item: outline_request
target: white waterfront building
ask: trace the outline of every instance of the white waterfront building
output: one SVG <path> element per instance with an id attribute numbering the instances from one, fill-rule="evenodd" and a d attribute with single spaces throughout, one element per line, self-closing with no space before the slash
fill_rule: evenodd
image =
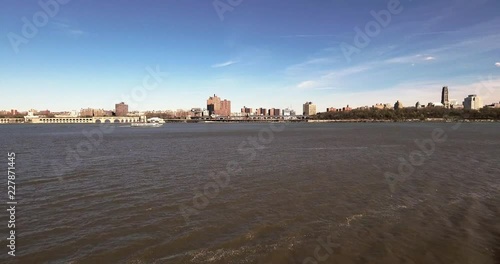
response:
<path id="1" fill-rule="evenodd" d="M 466 99 L 465 97 L 463 104 L 465 109 L 472 110 L 478 110 L 482 108 L 483 107 L 483 103 L 481 98 L 479 96 L 475 95 L 469 95 Z"/>

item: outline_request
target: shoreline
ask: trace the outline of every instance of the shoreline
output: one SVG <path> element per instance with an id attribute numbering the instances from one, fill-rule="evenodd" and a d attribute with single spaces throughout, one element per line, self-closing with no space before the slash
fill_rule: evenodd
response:
<path id="1" fill-rule="evenodd" d="M 436 119 L 416 120 L 412 119 L 402 120 L 374 120 L 356 119 L 338 120 L 340 119 L 328 120 L 323 119 L 319 120 L 308 120 L 307 123 L 491 123 L 500 122 L 500 120 L 486 119 L 475 119 L 471 120 L 469 119 L 451 120 L 447 119 L 435 118 Z"/>
<path id="2" fill-rule="evenodd" d="M 403 120 L 383 120 L 361 119 L 312 119 L 280 120 L 169 120 L 164 123 L 167 124 L 180 123 L 201 124 L 220 124 L 243 123 L 309 123 L 313 124 L 336 123 L 495 123 L 500 122 L 500 120 L 486 119 L 469 119 L 453 120 L 438 118 L 432 118 L 434 119 L 418 120 L 413 119 Z M 9 122 L 7 123 L 0 123 L 0 125 L 95 125 L 106 124 L 125 125 L 129 125 L 132 123 L 42 123 L 20 122 Z"/>

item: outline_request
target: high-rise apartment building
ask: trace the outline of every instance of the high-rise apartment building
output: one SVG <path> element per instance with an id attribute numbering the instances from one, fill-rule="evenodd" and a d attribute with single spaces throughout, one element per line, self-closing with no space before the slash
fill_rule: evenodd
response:
<path id="1" fill-rule="evenodd" d="M 116 104 L 115 105 L 115 115 L 118 116 L 127 116 L 128 112 L 128 105 L 123 102 Z"/>
<path id="2" fill-rule="evenodd" d="M 280 109 L 272 108 L 268 110 L 268 116 L 279 116 L 281 115 L 281 111 Z"/>
<path id="3" fill-rule="evenodd" d="M 210 115 L 226 116 L 230 116 L 231 114 L 231 102 L 228 100 L 222 100 L 214 94 L 214 96 L 209 98 L 207 101 L 207 108 L 209 112 Z"/>
<path id="4" fill-rule="evenodd" d="M 241 113 L 246 115 L 250 115 L 253 114 L 252 109 L 252 108 L 243 107 L 241 110 Z"/>
<path id="5" fill-rule="evenodd" d="M 260 108 L 256 109 L 256 115 L 261 116 L 266 116 L 267 114 L 267 109 L 265 108 Z"/>
<path id="6" fill-rule="evenodd" d="M 449 93 L 448 86 L 445 86 L 442 88 L 441 103 L 445 108 L 450 108 L 449 97 Z"/>
<path id="7" fill-rule="evenodd" d="M 303 115 L 305 116 L 309 116 L 316 115 L 317 111 L 316 110 L 316 105 L 311 102 L 306 102 L 303 106 Z"/>
<path id="8" fill-rule="evenodd" d="M 481 98 L 476 95 L 469 95 L 466 99 L 465 97 L 463 104 L 465 109 L 472 110 L 478 110 L 482 108 L 483 107 L 483 103 Z"/>
<path id="9" fill-rule="evenodd" d="M 223 116 L 231 116 L 231 103 L 230 101 L 225 99 L 226 100 L 221 101 L 221 110 L 220 115 Z"/>

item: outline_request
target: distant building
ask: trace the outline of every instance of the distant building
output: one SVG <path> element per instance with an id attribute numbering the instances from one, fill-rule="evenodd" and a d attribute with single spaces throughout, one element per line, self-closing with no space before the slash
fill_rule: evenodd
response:
<path id="1" fill-rule="evenodd" d="M 127 116 L 128 112 L 128 105 L 123 102 L 116 104 L 115 105 L 115 115 L 118 116 Z"/>
<path id="2" fill-rule="evenodd" d="M 348 104 L 347 106 L 342 108 L 341 111 L 346 112 L 352 111 L 352 109 Z"/>
<path id="3" fill-rule="evenodd" d="M 482 108 L 483 106 L 482 99 L 476 95 L 469 95 L 466 99 L 465 97 L 463 104 L 465 109 L 470 110 L 478 110 Z"/>
<path id="4" fill-rule="evenodd" d="M 332 107 L 328 108 L 325 110 L 328 112 L 335 112 L 338 110 L 336 108 Z"/>
<path id="5" fill-rule="evenodd" d="M 421 105 L 419 101 L 417 101 L 416 105 L 415 103 L 415 108 L 418 108 L 416 109 L 421 108 Z"/>
<path id="6" fill-rule="evenodd" d="M 215 115 L 220 113 L 221 103 L 221 99 L 214 94 L 214 96 L 209 98 L 207 101 L 207 108 L 210 114 L 211 115 Z"/>
<path id="7" fill-rule="evenodd" d="M 76 111 L 77 110 L 73 110 L 71 111 L 67 111 L 55 113 L 54 114 L 53 116 L 57 118 L 75 118 L 80 116 L 80 112 Z M 42 115 L 43 117 L 47 117 L 47 115 Z M 90 117 L 94 117 L 92 116 L 87 116 Z"/>
<path id="8" fill-rule="evenodd" d="M 228 100 L 222 100 L 214 94 L 214 96 L 209 98 L 207 101 L 207 108 L 210 114 L 211 115 L 226 116 L 230 116 L 231 114 L 231 102 Z"/>
<path id="9" fill-rule="evenodd" d="M 174 112 L 174 116 L 175 118 L 186 119 L 191 119 L 192 115 L 192 114 L 191 110 L 178 109 Z"/>
<path id="10" fill-rule="evenodd" d="M 449 93 L 448 86 L 445 86 L 442 88 L 441 103 L 445 108 L 450 108 L 449 97 Z"/>
<path id="11" fill-rule="evenodd" d="M 32 109 L 30 110 L 29 110 L 27 115 L 25 116 L 24 117 L 25 122 L 31 122 L 35 119 L 39 119 L 40 117 L 35 115 L 36 110 Z"/>
<path id="12" fill-rule="evenodd" d="M 267 109 L 265 108 L 258 108 L 260 109 L 256 109 L 256 115 L 261 116 L 266 116 L 267 114 Z"/>
<path id="13" fill-rule="evenodd" d="M 279 109 L 272 108 L 268 110 L 268 116 L 280 116 L 281 114 L 281 110 Z"/>
<path id="14" fill-rule="evenodd" d="M 444 107 L 444 105 L 438 102 L 429 102 L 427 106 L 428 107 Z"/>
<path id="15" fill-rule="evenodd" d="M 494 103 L 490 105 L 486 105 L 485 107 L 490 108 L 500 108 L 500 102 L 498 103 Z"/>
<path id="16" fill-rule="evenodd" d="M 303 115 L 305 116 L 309 116 L 316 115 L 317 111 L 316 110 L 316 105 L 311 102 L 306 102 L 303 106 Z"/>
<path id="17" fill-rule="evenodd" d="M 400 109 L 404 108 L 403 104 L 398 100 L 394 105 L 394 109 L 396 110 L 400 110 Z"/>
<path id="18" fill-rule="evenodd" d="M 96 109 L 88 108 L 86 109 L 81 109 L 79 113 L 79 116 L 84 117 L 101 117 L 106 116 L 106 114 L 105 110 L 101 109 Z"/>
<path id="19" fill-rule="evenodd" d="M 40 115 L 43 116 L 47 116 L 51 114 L 52 113 L 48 110 L 41 110 L 43 111 L 40 111 L 36 114 L 40 116 Z"/>
<path id="20" fill-rule="evenodd" d="M 297 115 L 294 113 L 296 112 L 288 108 L 286 108 L 282 110 L 282 115 L 285 116 L 293 116 Z"/>
<path id="21" fill-rule="evenodd" d="M 371 107 L 375 109 L 381 109 L 379 110 L 386 109 L 392 109 L 393 107 L 393 105 L 389 103 L 384 103 L 386 104 L 381 103 L 377 103 L 379 104 L 375 104 L 375 105 Z"/>
<path id="22" fill-rule="evenodd" d="M 462 103 L 459 103 L 458 100 L 454 99 L 450 99 L 449 102 L 449 108 L 456 109 L 462 109 L 464 108 Z"/>
<path id="23" fill-rule="evenodd" d="M 195 117 L 198 118 L 203 117 L 203 110 L 200 108 L 192 108 L 191 111 L 191 117 Z"/>
<path id="24" fill-rule="evenodd" d="M 221 111 L 220 115 L 223 116 L 230 116 L 231 114 L 231 103 L 230 101 L 225 99 L 226 100 L 221 101 Z"/>
<path id="25" fill-rule="evenodd" d="M 241 110 L 242 115 L 243 114 L 250 115 L 254 112 L 252 112 L 252 108 L 248 108 L 244 106 Z"/>

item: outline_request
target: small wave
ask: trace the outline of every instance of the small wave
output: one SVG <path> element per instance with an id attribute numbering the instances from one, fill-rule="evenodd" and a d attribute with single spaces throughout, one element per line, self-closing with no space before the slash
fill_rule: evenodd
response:
<path id="1" fill-rule="evenodd" d="M 226 258 L 231 257 L 237 256 L 249 251 L 250 248 L 248 246 L 244 246 L 237 249 L 219 249 L 213 250 L 203 249 L 193 252 L 190 253 L 191 257 L 191 262 L 199 263 L 203 263 L 220 261 Z M 254 252 L 252 253 L 255 253 L 255 249 Z"/>
<path id="2" fill-rule="evenodd" d="M 363 217 L 363 214 L 355 214 L 357 215 L 353 215 L 349 217 L 346 217 L 346 226 L 350 226 L 350 224 L 351 222 L 361 218 Z"/>

